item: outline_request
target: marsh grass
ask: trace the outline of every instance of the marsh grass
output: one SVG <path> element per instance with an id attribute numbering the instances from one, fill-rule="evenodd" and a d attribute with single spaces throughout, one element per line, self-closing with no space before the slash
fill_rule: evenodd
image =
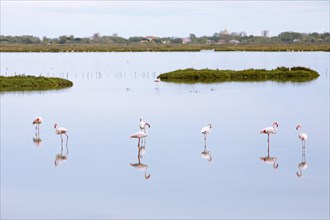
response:
<path id="1" fill-rule="evenodd" d="M 150 52 L 184 52 L 188 51 L 193 52 L 198 52 L 202 50 L 229 51 L 298 51 L 330 51 L 330 44 L 325 43 L 321 44 L 285 44 L 281 43 L 275 44 L 223 44 L 225 45 L 213 44 L 208 45 L 202 44 L 148 44 L 134 43 L 132 44 L 53 44 L 49 45 L 43 44 L 0 44 L 0 52 Z"/>
<path id="2" fill-rule="evenodd" d="M 253 82 L 266 81 L 289 82 L 307 82 L 315 79 L 320 75 L 315 71 L 305 67 L 295 67 L 289 68 L 283 67 L 279 67 L 273 70 L 259 69 L 255 69 L 237 70 L 239 71 L 231 70 L 220 70 L 204 69 L 198 70 L 190 68 L 188 69 L 181 69 L 174 71 L 166 73 L 160 74 L 159 78 L 163 81 L 182 83 L 197 83 L 201 82 L 203 83 L 226 82 Z"/>
<path id="3" fill-rule="evenodd" d="M 46 90 L 56 89 L 67 88 L 73 86 L 72 82 L 68 80 L 60 78 L 47 77 L 39 76 L 21 75 L 18 75 L 16 76 L 0 76 L 0 92 L 7 91 L 25 91 Z"/>

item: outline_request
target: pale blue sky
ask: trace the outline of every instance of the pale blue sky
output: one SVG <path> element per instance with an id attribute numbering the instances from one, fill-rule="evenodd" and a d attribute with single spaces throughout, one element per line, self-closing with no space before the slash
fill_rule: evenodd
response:
<path id="1" fill-rule="evenodd" d="M 244 31 L 248 34 L 259 35 L 262 30 L 269 30 L 272 36 L 285 31 L 292 31 L 308 33 L 313 32 L 329 32 L 329 1 L 207 1 L 85 1 L 49 1 L 43 0 L 33 1 L 23 0 L 19 1 L 11 0 L 1 0 L 1 35 L 28 35 L 54 37 L 72 34 L 76 37 L 88 37 L 98 32 L 102 35 L 111 35 L 115 33 L 126 38 L 132 36 L 147 36 L 151 35 L 160 37 L 171 36 L 185 37 L 192 33 L 201 36 L 205 35 L 209 36 L 226 28 L 231 32 L 239 32 Z"/>

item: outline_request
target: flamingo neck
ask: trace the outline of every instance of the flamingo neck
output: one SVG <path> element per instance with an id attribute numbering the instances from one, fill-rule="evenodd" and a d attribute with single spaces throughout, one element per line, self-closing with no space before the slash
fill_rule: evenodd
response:
<path id="1" fill-rule="evenodd" d="M 277 124 L 274 123 L 273 126 L 274 130 L 274 134 L 277 133 Z"/>

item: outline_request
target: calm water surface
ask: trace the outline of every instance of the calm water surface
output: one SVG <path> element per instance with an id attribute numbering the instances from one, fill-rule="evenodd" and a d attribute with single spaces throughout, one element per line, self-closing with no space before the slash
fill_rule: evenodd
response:
<path id="1" fill-rule="evenodd" d="M 1 101 L 1 219 L 85 219 L 132 219 L 160 218 L 217 219 L 329 219 L 329 52 L 285 52 L 167 53 L 151 53 L 1 53 L 1 75 L 26 74 L 62 77 L 72 80 L 75 84 L 72 88 L 55 91 L 0 93 Z M 161 82 L 157 84 L 153 81 L 158 74 L 181 68 L 233 69 L 290 67 L 299 65 L 309 67 L 318 71 L 322 75 L 316 80 L 304 84 L 267 82 L 253 83 L 180 84 Z M 139 130 L 139 120 L 141 116 L 150 124 L 149 135 L 138 152 L 138 143 L 136 139 L 129 139 L 130 135 Z M 265 127 L 271 126 L 274 121 L 279 122 L 278 133 L 271 136 L 269 150 L 267 146 L 267 136 L 258 132 Z M 69 140 L 62 143 L 53 126 L 55 122 L 68 129 Z M 295 129 L 299 122 L 302 126 L 302 130 L 308 134 L 305 151 Z M 37 135 L 31 121 L 40 114 L 44 120 Z M 213 126 L 205 144 L 200 130 L 210 122 Z M 307 169 L 298 170 L 301 162 L 307 162 Z"/>

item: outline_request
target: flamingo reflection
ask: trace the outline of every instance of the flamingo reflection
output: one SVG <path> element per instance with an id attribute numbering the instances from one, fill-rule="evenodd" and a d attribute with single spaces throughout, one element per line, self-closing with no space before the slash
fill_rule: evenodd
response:
<path id="1" fill-rule="evenodd" d="M 298 170 L 296 174 L 299 178 L 302 176 L 302 171 L 308 168 L 305 155 L 305 146 L 307 138 L 308 137 L 306 133 L 299 133 L 298 136 L 301 139 L 302 143 L 302 159 L 301 163 L 298 164 Z M 300 131 L 299 130 L 301 129 L 301 125 L 297 125 L 296 130 Z"/>
<path id="2" fill-rule="evenodd" d="M 263 157 L 260 157 L 260 160 L 264 161 L 267 164 L 271 164 L 275 170 L 276 168 L 277 170 L 278 166 L 277 157 L 271 157 L 270 154 L 270 147 L 268 143 L 268 149 L 267 153 L 268 152 L 267 156 Z"/>
<path id="3" fill-rule="evenodd" d="M 141 147 L 140 144 L 140 142 L 138 142 L 138 156 L 137 154 L 138 162 L 136 163 L 130 163 L 131 166 L 141 171 L 145 170 L 144 174 L 144 178 L 147 179 L 149 179 L 151 175 L 150 176 L 150 172 L 148 175 L 148 165 L 141 162 L 142 156 L 141 154 L 144 152 L 145 152 L 145 146 Z"/>
<path id="4" fill-rule="evenodd" d="M 207 150 L 207 146 L 205 141 L 204 148 L 204 150 L 201 154 L 202 158 L 206 159 L 209 163 L 210 162 L 212 161 L 212 157 L 211 152 Z"/>
<path id="5" fill-rule="evenodd" d="M 63 140 L 61 143 L 61 150 L 60 154 L 56 154 L 54 163 L 55 165 L 55 167 L 64 162 L 68 159 L 68 152 L 69 154 L 68 147 L 68 142 L 66 142 L 66 152 L 67 153 L 63 154 Z"/>
<path id="6" fill-rule="evenodd" d="M 42 142 L 42 138 L 41 140 L 39 133 L 35 133 L 35 137 L 33 137 L 33 141 L 36 146 L 40 146 Z"/>

